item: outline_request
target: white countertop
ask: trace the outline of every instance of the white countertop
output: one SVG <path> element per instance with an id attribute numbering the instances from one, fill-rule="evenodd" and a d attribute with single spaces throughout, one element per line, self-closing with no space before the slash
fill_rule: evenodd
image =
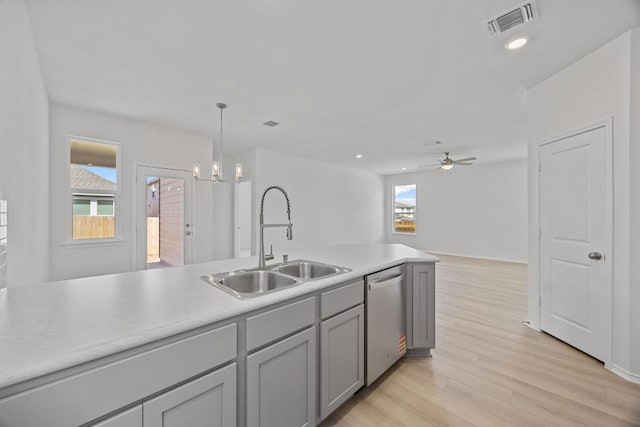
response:
<path id="1" fill-rule="evenodd" d="M 0 291 L 0 389 L 112 354 L 245 313 L 352 279 L 404 262 L 437 262 L 436 257 L 400 244 L 374 244 L 370 245 L 343 245 L 301 250 L 290 253 L 290 260 L 303 258 L 349 268 L 352 272 L 325 279 L 316 280 L 251 299 L 240 300 L 201 280 L 202 275 L 257 266 L 257 257 L 224 260 L 171 268 L 116 274 L 11 288 Z"/>

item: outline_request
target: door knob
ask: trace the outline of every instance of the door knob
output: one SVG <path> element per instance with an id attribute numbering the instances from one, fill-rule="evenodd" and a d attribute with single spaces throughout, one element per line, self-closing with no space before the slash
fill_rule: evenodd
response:
<path id="1" fill-rule="evenodd" d="M 593 260 L 601 260 L 602 258 L 602 254 L 598 252 L 592 252 L 588 254 L 588 258 L 592 259 Z"/>

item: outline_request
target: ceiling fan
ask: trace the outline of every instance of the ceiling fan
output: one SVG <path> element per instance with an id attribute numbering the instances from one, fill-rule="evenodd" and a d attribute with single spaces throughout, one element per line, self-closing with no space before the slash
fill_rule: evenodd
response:
<path id="1" fill-rule="evenodd" d="M 450 152 L 444 152 L 445 158 L 438 163 L 440 164 L 433 164 L 420 166 L 423 167 L 439 166 L 439 168 L 445 170 L 449 170 L 456 166 L 469 166 L 473 164 L 473 161 L 476 161 L 478 159 L 475 157 L 469 157 L 461 159 L 455 160 L 450 158 L 449 155 Z"/>

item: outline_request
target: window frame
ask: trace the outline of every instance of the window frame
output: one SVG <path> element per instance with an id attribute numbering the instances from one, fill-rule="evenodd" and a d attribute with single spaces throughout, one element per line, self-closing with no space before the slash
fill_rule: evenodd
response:
<path id="1" fill-rule="evenodd" d="M 418 231 L 417 222 L 417 202 L 418 196 L 417 187 L 418 187 L 417 183 L 413 182 L 414 183 L 407 183 L 391 184 L 391 208 L 391 219 L 390 223 L 391 227 L 391 233 L 395 235 L 402 236 L 416 236 Z M 395 205 L 396 201 L 395 192 L 396 187 L 403 186 L 411 186 L 411 185 L 415 186 L 416 196 L 416 204 L 414 212 L 415 232 L 406 232 L 396 231 L 395 222 Z"/>
<path id="2" fill-rule="evenodd" d="M 121 144 L 118 142 L 74 135 L 68 135 L 66 139 L 65 162 L 65 178 L 66 198 L 67 202 L 65 208 L 65 237 L 61 246 L 103 245 L 108 244 L 120 243 L 124 241 L 122 233 L 121 191 L 122 189 L 122 161 Z M 116 187 L 115 191 L 93 189 L 82 191 L 78 191 L 78 189 L 71 188 L 71 142 L 75 140 L 85 141 L 91 143 L 112 145 L 116 147 Z M 113 196 L 114 210 L 113 214 L 114 220 L 114 237 L 106 238 L 73 239 L 73 203 L 74 197 L 93 198 L 107 196 Z"/>

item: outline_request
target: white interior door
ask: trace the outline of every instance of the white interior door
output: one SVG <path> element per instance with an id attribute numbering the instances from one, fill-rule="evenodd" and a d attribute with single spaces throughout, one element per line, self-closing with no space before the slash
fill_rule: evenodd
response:
<path id="1" fill-rule="evenodd" d="M 192 172 L 183 170 L 145 166 L 138 165 L 136 169 L 136 258 L 135 262 L 137 270 L 185 265 L 190 263 L 192 259 L 192 242 L 193 234 L 192 211 Z"/>
<path id="2" fill-rule="evenodd" d="M 598 359 L 605 360 L 608 337 L 607 329 L 610 321 L 610 287 L 609 276 L 610 254 L 604 252 L 609 248 L 610 178 L 607 172 L 608 146 L 607 129 L 604 125 L 540 146 L 540 257 L 541 329 L 576 347 Z"/>

